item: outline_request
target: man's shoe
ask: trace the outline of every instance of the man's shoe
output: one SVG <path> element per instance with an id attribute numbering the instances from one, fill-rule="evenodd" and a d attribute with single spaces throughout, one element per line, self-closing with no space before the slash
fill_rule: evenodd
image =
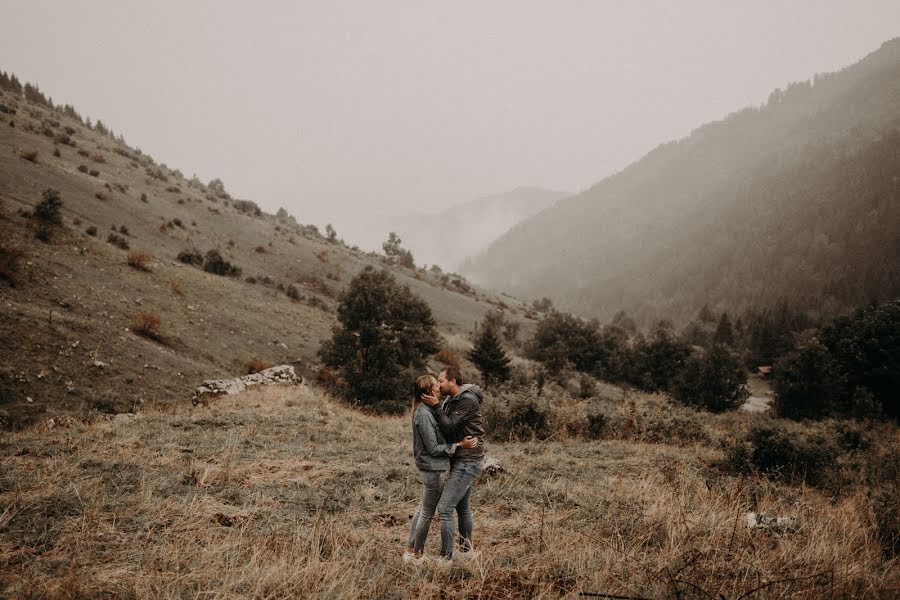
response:
<path id="1" fill-rule="evenodd" d="M 457 550 L 454 554 L 453 558 L 462 562 L 467 562 L 472 560 L 478 557 L 480 553 L 474 549 L 467 551 Z"/>
<path id="2" fill-rule="evenodd" d="M 451 557 L 440 556 L 434 560 L 435 564 L 440 567 L 451 567 L 454 561 Z"/>

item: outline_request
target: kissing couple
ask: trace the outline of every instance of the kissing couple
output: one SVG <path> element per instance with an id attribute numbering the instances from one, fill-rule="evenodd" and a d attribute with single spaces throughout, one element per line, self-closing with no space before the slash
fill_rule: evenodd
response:
<path id="1" fill-rule="evenodd" d="M 471 499 L 473 481 L 482 469 L 485 452 L 481 405 L 485 394 L 477 385 L 465 384 L 458 367 L 448 366 L 441 371 L 437 379 L 430 375 L 423 375 L 415 380 L 412 424 L 413 434 L 413 452 L 422 485 L 421 498 L 411 523 L 404 560 L 419 563 L 425 560 L 424 548 L 433 516 L 438 513 L 441 526 L 441 548 L 437 564 L 450 565 L 455 560 L 466 560 L 474 556 Z M 459 539 L 455 541 L 456 533 L 454 510 L 458 516 Z"/>

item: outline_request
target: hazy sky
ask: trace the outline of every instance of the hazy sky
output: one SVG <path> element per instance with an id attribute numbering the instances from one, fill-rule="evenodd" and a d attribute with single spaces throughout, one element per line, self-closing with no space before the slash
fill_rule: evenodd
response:
<path id="1" fill-rule="evenodd" d="M 446 205 L 528 184 L 576 192 L 619 170 L 663 141 L 687 135 L 694 127 L 765 99 L 773 88 L 852 64 L 900 32 L 900 1 L 597 1 L 320 1 L 249 2 L 0 0 L 0 68 L 39 85 L 55 102 L 72 104 L 84 115 L 100 119 L 157 160 L 205 180 L 220 176 L 233 195 L 254 200 L 271 212 L 284 205 L 302 222 L 335 222 L 339 233 L 354 231 L 398 210 L 434 212 Z"/>

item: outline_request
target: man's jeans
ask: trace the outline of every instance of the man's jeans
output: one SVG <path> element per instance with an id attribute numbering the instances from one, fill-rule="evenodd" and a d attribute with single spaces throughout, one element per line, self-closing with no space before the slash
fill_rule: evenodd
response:
<path id="1" fill-rule="evenodd" d="M 423 484 L 420 502 L 412 519 L 407 545 L 414 547 L 416 554 L 423 551 L 432 519 L 442 493 L 442 476 L 445 471 L 429 471 L 419 470 L 420 478 Z"/>
<path id="2" fill-rule="evenodd" d="M 472 542 L 473 521 L 470 500 L 473 480 L 482 471 L 482 462 L 456 461 L 452 465 L 437 506 L 441 524 L 441 556 L 448 558 L 452 557 L 455 533 L 455 525 L 453 517 L 454 509 L 458 513 L 460 542 L 460 546 L 463 551 L 471 550 Z"/>

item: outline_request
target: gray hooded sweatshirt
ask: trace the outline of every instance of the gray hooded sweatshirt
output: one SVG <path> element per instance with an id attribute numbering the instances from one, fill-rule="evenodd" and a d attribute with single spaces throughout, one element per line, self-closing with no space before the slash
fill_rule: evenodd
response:
<path id="1" fill-rule="evenodd" d="M 448 441 L 457 443 L 467 436 L 476 436 L 479 440 L 479 444 L 474 448 L 458 448 L 453 456 L 453 461 L 482 461 L 485 455 L 485 446 L 484 442 L 485 432 L 482 425 L 482 415 L 481 406 L 485 395 L 479 386 L 471 384 L 466 384 L 461 386 L 459 393 L 455 396 L 447 398 L 441 405 L 432 409 L 438 424 L 441 430 Z"/>

